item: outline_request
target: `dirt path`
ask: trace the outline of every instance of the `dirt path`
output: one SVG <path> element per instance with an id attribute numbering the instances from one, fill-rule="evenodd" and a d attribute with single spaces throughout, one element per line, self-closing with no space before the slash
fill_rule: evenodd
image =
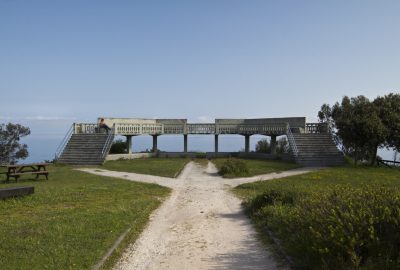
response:
<path id="1" fill-rule="evenodd" d="M 94 169 L 82 169 L 84 171 L 101 175 L 123 178 L 130 180 L 155 183 L 173 188 L 171 196 L 152 214 L 149 225 L 136 242 L 129 246 L 114 269 L 256 269 L 278 269 L 278 266 L 268 250 L 263 247 L 256 238 L 254 230 L 249 220 L 244 214 L 239 200 L 229 192 L 231 188 L 242 183 L 253 182 L 261 179 L 265 180 L 305 173 L 311 169 L 297 169 L 277 174 L 275 173 L 251 178 L 225 179 L 218 176 L 215 166 L 211 163 L 205 168 L 191 161 L 185 168 L 177 179 Z"/>

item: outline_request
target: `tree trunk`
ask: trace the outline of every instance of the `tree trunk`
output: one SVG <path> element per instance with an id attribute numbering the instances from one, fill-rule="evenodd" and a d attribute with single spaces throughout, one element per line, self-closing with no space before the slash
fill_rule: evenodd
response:
<path id="1" fill-rule="evenodd" d="M 358 154 L 357 149 L 356 147 L 354 150 L 354 163 L 356 167 L 357 165 L 357 159 L 358 161 L 357 157 L 358 156 L 357 152 Z"/>
<path id="2" fill-rule="evenodd" d="M 371 150 L 371 155 L 372 153 L 371 157 L 370 166 L 374 166 L 376 161 L 377 155 L 378 145 L 374 145 L 372 149 Z"/>

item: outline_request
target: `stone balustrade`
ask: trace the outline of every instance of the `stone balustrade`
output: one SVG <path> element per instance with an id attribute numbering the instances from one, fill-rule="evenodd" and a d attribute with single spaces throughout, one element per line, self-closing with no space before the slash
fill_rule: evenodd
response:
<path id="1" fill-rule="evenodd" d="M 216 119 L 214 123 L 187 123 L 187 119 L 159 119 L 115 118 L 108 118 L 104 117 L 106 124 L 110 127 L 115 127 L 115 135 L 131 136 L 148 134 L 149 135 L 176 134 L 213 134 L 217 135 L 222 134 L 229 134 L 252 135 L 257 134 L 271 136 L 277 136 L 286 134 L 288 124 L 291 127 L 293 132 L 317 132 L 321 128 L 318 126 L 306 124 L 304 117 L 282 118 L 246 119 Z M 98 124 L 90 123 L 75 123 L 74 133 L 93 133 L 97 132 Z"/>

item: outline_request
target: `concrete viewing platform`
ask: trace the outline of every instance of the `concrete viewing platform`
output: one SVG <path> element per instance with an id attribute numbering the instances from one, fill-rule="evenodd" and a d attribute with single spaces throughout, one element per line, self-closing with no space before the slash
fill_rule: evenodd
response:
<path id="1" fill-rule="evenodd" d="M 152 135 L 175 134 L 181 134 L 185 135 L 190 134 L 231 134 L 252 135 L 256 134 L 271 135 L 279 135 L 286 134 L 287 126 L 293 129 L 297 129 L 304 132 L 306 125 L 306 117 L 272 118 L 246 119 L 215 119 L 215 123 L 188 123 L 186 119 L 150 119 L 128 118 L 110 118 L 102 117 L 97 120 L 103 119 L 108 126 L 115 128 L 115 135 L 141 135 L 145 134 Z M 77 123 L 74 130 L 78 133 L 91 133 L 99 126 L 96 124 Z"/>
<path id="2" fill-rule="evenodd" d="M 129 118 L 115 118 L 99 117 L 97 123 L 74 123 L 57 150 L 56 157 L 61 163 L 74 164 L 102 164 L 106 159 L 115 135 L 125 136 L 129 156 L 132 154 L 132 141 L 134 136 L 149 135 L 153 136 L 153 143 L 152 152 L 158 153 L 158 136 L 165 135 L 183 135 L 183 154 L 188 154 L 188 135 L 214 135 L 214 154 L 218 157 L 219 149 L 219 135 L 244 135 L 245 154 L 250 154 L 250 136 L 255 135 L 270 136 L 271 155 L 276 156 L 277 136 L 285 135 L 287 137 L 291 155 L 295 161 L 305 164 L 317 165 L 341 164 L 343 159 L 332 139 L 327 123 L 306 123 L 306 117 L 265 118 L 247 119 L 215 119 L 215 123 L 188 123 L 187 119 L 151 119 Z M 100 118 L 111 130 L 107 133 L 99 126 Z"/>
<path id="3" fill-rule="evenodd" d="M 276 137 L 287 134 L 289 127 L 292 132 L 304 133 L 306 129 L 306 117 L 272 118 L 248 119 L 216 119 L 214 123 L 188 123 L 187 119 L 149 119 L 127 118 L 110 118 L 102 117 L 97 120 L 103 119 L 108 126 L 113 128 L 114 135 L 119 135 L 126 136 L 127 140 L 127 147 L 130 155 L 132 146 L 132 136 L 149 135 L 153 136 L 153 151 L 157 151 L 157 137 L 161 135 L 178 135 L 180 134 L 184 136 L 184 152 L 187 153 L 188 135 L 193 134 L 215 135 L 215 152 L 218 152 L 218 135 L 229 134 L 237 134 L 245 136 L 245 152 L 248 153 L 250 148 L 250 136 L 257 134 L 271 136 L 271 145 L 274 152 L 275 148 Z M 74 126 L 74 133 L 97 133 L 98 124 L 76 123 Z"/>

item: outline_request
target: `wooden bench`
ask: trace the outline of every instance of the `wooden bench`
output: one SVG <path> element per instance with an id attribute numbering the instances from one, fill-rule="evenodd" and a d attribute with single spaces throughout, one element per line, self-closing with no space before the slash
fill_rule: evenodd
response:
<path id="1" fill-rule="evenodd" d="M 24 187 L 18 187 L 4 188 L 0 189 L 0 199 L 4 199 L 23 196 L 29 195 L 34 193 L 34 187 L 32 186 L 26 186 Z"/>
<path id="2" fill-rule="evenodd" d="M 48 180 L 48 177 L 49 173 L 46 169 L 46 166 L 50 164 L 47 163 L 33 163 L 29 164 L 23 164 L 9 165 L 3 166 L 7 168 L 7 172 L 5 173 L 7 177 L 5 182 L 9 182 L 9 179 L 13 177 L 18 183 L 18 179 L 23 175 L 36 175 L 36 179 L 38 179 L 40 175 L 42 175 L 46 176 L 46 180 Z"/>

